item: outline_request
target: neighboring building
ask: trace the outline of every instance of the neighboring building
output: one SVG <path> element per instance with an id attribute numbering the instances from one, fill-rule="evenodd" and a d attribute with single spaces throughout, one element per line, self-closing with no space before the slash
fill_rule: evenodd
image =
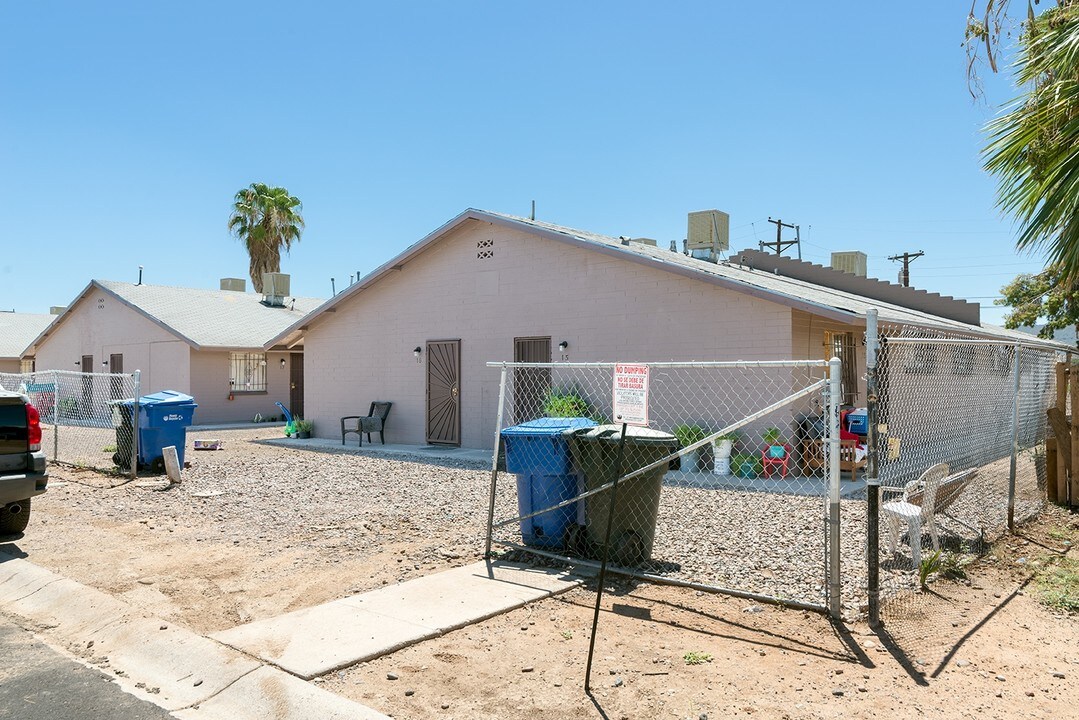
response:
<path id="1" fill-rule="evenodd" d="M 145 394 L 167 389 L 192 394 L 199 406 L 195 416 L 198 423 L 249 421 L 258 413 L 266 417 L 281 414 L 274 402 L 280 401 L 300 416 L 303 412 L 303 358 L 301 346 L 263 348 L 266 342 L 323 302 L 319 299 L 286 297 L 282 295 L 264 296 L 245 292 L 244 280 L 222 279 L 222 291 L 137 284 L 94 279 L 35 341 L 36 370 L 80 370 L 84 372 L 141 372 L 141 392 Z"/>
<path id="2" fill-rule="evenodd" d="M 42 333 L 54 319 L 53 315 L 6 312 L 0 312 L 0 372 L 9 373 L 16 373 L 33 370 L 33 357 L 27 353 L 35 338 Z"/>
<path id="3" fill-rule="evenodd" d="M 1073 348 L 1077 348 L 1077 329 L 1075 325 L 1066 327 L 1053 331 L 1053 340 L 1067 345 Z M 1018 328 L 1019 331 L 1037 336 L 1045 325 L 1037 325 L 1035 326 L 1025 326 Z"/>
<path id="4" fill-rule="evenodd" d="M 388 442 L 441 443 L 480 448 L 492 447 L 499 373 L 485 366 L 488 361 L 538 360 L 605 361 L 661 361 L 822 359 L 846 347 L 845 402 L 864 406 L 864 348 L 861 341 L 867 309 L 878 308 L 882 322 L 999 339 L 1028 338 L 1018 333 L 980 324 L 978 305 L 753 250 L 733 254 L 731 261 L 716 263 L 656 247 L 655 242 L 610 237 L 492 212 L 467 210 L 269 341 L 266 348 L 304 343 L 307 415 L 319 437 L 338 437 L 340 416 L 363 414 L 374 399 L 394 402 L 386 433 Z M 458 422 L 430 423 L 429 407 L 450 402 Z M 437 396 L 446 374 L 451 378 L 448 397 Z M 554 350 L 564 340 L 566 352 Z"/>

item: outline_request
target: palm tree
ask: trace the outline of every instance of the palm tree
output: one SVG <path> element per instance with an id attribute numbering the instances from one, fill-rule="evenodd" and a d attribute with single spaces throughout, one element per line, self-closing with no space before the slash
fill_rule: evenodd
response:
<path id="1" fill-rule="evenodd" d="M 249 187 L 242 189 L 236 194 L 232 213 L 228 223 L 229 230 L 243 242 L 250 258 L 249 271 L 255 292 L 262 293 L 262 274 L 268 272 L 279 272 L 282 246 L 288 253 L 293 242 L 298 242 L 304 227 L 301 202 L 283 187 L 271 187 L 262 183 L 252 183 Z"/>
<path id="2" fill-rule="evenodd" d="M 1046 251 L 1048 268 L 1054 268 L 1059 274 L 1058 280 L 1074 287 L 1079 277 L 1079 96 L 1079 3 L 1061 0 L 1057 6 L 1035 17 L 1029 15 L 1020 42 L 1020 52 L 1015 64 L 1017 84 L 1025 88 L 1024 95 L 1003 115 L 988 125 L 989 144 L 985 150 L 985 169 L 998 178 L 998 204 L 1003 211 L 1015 217 L 1020 226 L 1018 249 Z"/>

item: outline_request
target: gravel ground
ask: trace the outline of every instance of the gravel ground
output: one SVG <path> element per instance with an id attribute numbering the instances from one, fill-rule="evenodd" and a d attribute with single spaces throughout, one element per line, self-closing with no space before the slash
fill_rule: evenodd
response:
<path id="1" fill-rule="evenodd" d="M 361 557 L 379 558 L 377 570 L 354 578 L 349 589 L 360 591 L 480 557 L 483 552 L 490 472 L 478 465 L 459 461 L 432 465 L 430 457 L 373 455 L 351 448 L 333 452 L 297 450 L 256 441 L 277 436 L 277 428 L 190 432 L 184 483 L 168 492 L 152 493 L 152 515 L 196 532 L 196 543 L 212 539 L 269 552 L 302 548 L 316 562 L 330 564 Z M 644 570 L 688 581 L 814 604 L 824 604 L 825 498 L 679 486 L 663 487 L 652 562 Z M 858 614 L 865 606 L 865 502 L 844 498 L 841 507 L 842 602 L 847 615 Z M 954 514 L 977 529 L 1006 512 L 1007 460 L 986 468 L 953 507 Z M 132 483 L 105 497 L 79 496 L 74 502 L 103 506 L 95 511 L 119 519 L 148 514 L 147 489 Z M 882 587 L 887 598 L 911 590 L 916 580 L 904 542 L 896 556 L 882 557 Z M 1018 518 L 1027 517 L 1040 508 L 1032 462 L 1020 463 L 1020 489 Z M 500 473 L 495 518 L 512 518 L 518 513 L 514 476 Z M 943 537 L 958 548 L 971 549 L 979 533 L 945 519 Z M 195 439 L 220 438 L 225 443 L 222 451 L 196 452 L 189 445 Z M 516 524 L 496 531 L 496 539 L 520 542 Z M 102 440 L 95 430 L 78 444 L 90 447 Z M 396 562 L 386 567 L 385 554 L 394 553 Z M 123 480 L 101 478 L 100 483 L 119 483 Z M 68 446 L 77 444 L 69 430 Z"/>

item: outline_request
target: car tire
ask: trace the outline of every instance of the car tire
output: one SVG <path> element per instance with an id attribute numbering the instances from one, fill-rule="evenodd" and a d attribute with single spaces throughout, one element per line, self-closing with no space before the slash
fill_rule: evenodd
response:
<path id="1" fill-rule="evenodd" d="M 31 500 L 30 498 L 12 503 L 10 503 L 0 508 L 0 535 L 7 535 L 20 533 L 24 531 L 28 525 L 31 511 Z M 11 512 L 13 504 L 19 507 L 17 512 Z"/>

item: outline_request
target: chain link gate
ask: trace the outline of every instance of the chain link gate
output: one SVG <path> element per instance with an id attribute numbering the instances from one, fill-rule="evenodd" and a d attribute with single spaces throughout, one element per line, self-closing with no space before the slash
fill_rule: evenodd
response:
<path id="1" fill-rule="evenodd" d="M 133 428 L 138 426 L 138 404 L 134 403 L 130 409 L 116 406 L 115 402 L 140 397 L 140 374 L 94 373 L 50 370 L 23 374 L 0 373 L 0 388 L 26 394 L 39 412 L 43 434 L 42 447 L 51 462 L 110 472 L 121 472 L 135 477 L 138 435 Z"/>
<path id="2" fill-rule="evenodd" d="M 902 616 L 916 600 L 920 572 L 955 567 L 988 549 L 988 544 L 1021 523 L 1038 515 L 1046 505 L 1045 440 L 1047 436 L 1047 409 L 1054 405 L 1056 351 L 1020 342 L 960 337 L 903 326 L 882 326 L 876 334 L 871 323 L 866 342 L 876 350 L 876 368 L 870 363 L 870 378 L 875 381 L 877 401 L 871 413 L 871 443 L 876 450 L 879 485 L 878 536 L 870 539 L 869 552 L 877 542 L 876 568 L 868 557 L 870 595 L 879 586 L 879 606 L 870 605 L 870 621 Z"/>
<path id="3" fill-rule="evenodd" d="M 765 361 L 759 362 L 647 363 L 650 377 L 649 427 L 628 430 L 622 468 L 613 467 L 621 425 L 611 425 L 614 363 L 487 363 L 501 372 L 488 527 L 488 556 L 495 547 L 597 567 L 607 526 L 611 486 L 620 478 L 608 549 L 612 572 L 643 579 L 839 614 L 840 602 L 857 602 L 865 588 L 840 587 L 840 564 L 864 560 L 864 534 L 840 532 L 840 496 L 856 494 L 865 482 L 840 481 L 838 443 L 839 362 L 834 362 L 834 402 L 827 361 Z M 843 506 L 843 523 L 864 527 L 864 516 Z"/>

